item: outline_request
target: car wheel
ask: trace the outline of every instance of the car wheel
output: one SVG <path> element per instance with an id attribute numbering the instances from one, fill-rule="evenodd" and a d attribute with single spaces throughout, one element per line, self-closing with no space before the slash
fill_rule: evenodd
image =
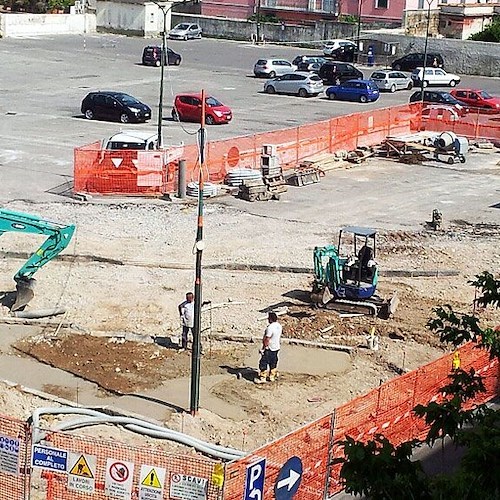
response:
<path id="1" fill-rule="evenodd" d="M 397 71 L 401 71 L 401 66 L 400 64 L 396 64 L 393 69 Z"/>
<path id="2" fill-rule="evenodd" d="M 94 112 L 90 109 L 86 109 L 84 113 L 86 119 L 90 120 L 94 119 Z"/>
<path id="3" fill-rule="evenodd" d="M 156 60 L 158 61 L 155 61 L 155 66 L 158 67 L 161 65 L 161 61 L 160 60 Z"/>
<path id="4" fill-rule="evenodd" d="M 396 92 L 397 89 L 395 84 L 393 84 L 390 89 L 391 94 L 392 93 Z"/>
<path id="5" fill-rule="evenodd" d="M 424 88 L 428 87 L 429 84 L 428 81 L 423 81 L 423 86 Z"/>
<path id="6" fill-rule="evenodd" d="M 176 109 L 172 109 L 171 114 L 173 120 L 177 122 L 181 121 L 180 120 L 180 117 Z"/>
<path id="7" fill-rule="evenodd" d="M 411 82 L 409 82 L 407 86 L 407 90 L 411 90 L 413 87 L 413 83 Z"/>
<path id="8" fill-rule="evenodd" d="M 215 121 L 213 117 L 214 116 L 208 115 L 205 118 L 205 123 L 208 125 L 212 125 L 216 122 Z"/>
<path id="9" fill-rule="evenodd" d="M 129 117 L 126 113 L 122 113 L 120 116 L 120 122 L 123 123 L 128 123 L 130 121 Z"/>
<path id="10" fill-rule="evenodd" d="M 335 100 L 336 98 L 336 94 L 333 92 L 328 94 L 328 98 L 331 100 Z"/>
<path id="11" fill-rule="evenodd" d="M 299 89 L 298 93 L 299 97 L 306 98 L 304 97 L 308 97 L 308 93 L 306 89 L 302 88 L 300 89 Z"/>
<path id="12" fill-rule="evenodd" d="M 450 87 L 455 87 L 457 83 L 455 80 L 451 80 L 449 84 Z"/>
<path id="13" fill-rule="evenodd" d="M 183 40 L 186 41 L 188 40 L 188 35 L 184 35 Z"/>
<path id="14" fill-rule="evenodd" d="M 180 65 L 181 61 L 181 58 L 180 57 L 176 59 L 174 64 L 177 66 Z"/>
<path id="15" fill-rule="evenodd" d="M 275 78 L 276 77 L 276 73 L 275 71 L 271 71 L 269 74 L 270 79 L 271 78 Z"/>
<path id="16" fill-rule="evenodd" d="M 276 92 L 275 88 L 271 85 L 270 85 L 266 87 L 266 93 L 271 94 L 275 94 Z"/>
<path id="17" fill-rule="evenodd" d="M 367 98 L 365 95 L 361 95 L 359 98 L 359 101 L 362 103 L 366 103 L 368 99 Z"/>

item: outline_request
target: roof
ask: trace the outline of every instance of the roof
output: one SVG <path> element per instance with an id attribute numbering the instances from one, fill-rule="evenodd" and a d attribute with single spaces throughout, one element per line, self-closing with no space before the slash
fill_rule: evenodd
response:
<path id="1" fill-rule="evenodd" d="M 375 229 L 365 227 L 357 226 L 349 226 L 342 228 L 341 231 L 346 232 L 347 232 L 360 236 L 366 236 L 368 237 L 375 236 L 377 232 Z"/>

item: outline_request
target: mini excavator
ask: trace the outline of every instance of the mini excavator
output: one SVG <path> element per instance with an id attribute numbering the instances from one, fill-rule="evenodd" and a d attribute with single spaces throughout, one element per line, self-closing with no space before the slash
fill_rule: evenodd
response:
<path id="1" fill-rule="evenodd" d="M 391 299 L 384 299 L 375 294 L 378 281 L 378 266 L 375 261 L 376 253 L 376 231 L 370 228 L 351 226 L 340 229 L 338 246 L 330 245 L 322 247 L 315 247 L 313 256 L 314 260 L 314 281 L 311 296 L 311 301 L 322 307 L 348 313 L 371 315 L 387 320 L 395 311 L 399 301 L 396 294 Z M 345 239 L 351 239 L 353 248 L 343 257 L 341 252 L 346 245 Z"/>
<path id="2" fill-rule="evenodd" d="M 0 209 L 0 236 L 7 232 L 15 232 L 48 235 L 48 237 L 40 247 L 31 256 L 16 274 L 14 277 L 16 284 L 16 299 L 11 308 L 12 311 L 22 310 L 34 297 L 34 288 L 37 281 L 32 277 L 39 269 L 53 259 L 63 250 L 67 247 L 71 240 L 75 230 L 75 225 L 65 225 L 40 218 L 34 215 L 20 212 L 16 212 L 4 209 Z"/>

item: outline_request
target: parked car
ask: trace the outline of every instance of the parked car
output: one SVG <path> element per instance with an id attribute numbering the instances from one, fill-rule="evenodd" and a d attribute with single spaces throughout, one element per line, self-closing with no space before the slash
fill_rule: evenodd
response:
<path id="1" fill-rule="evenodd" d="M 185 93 L 176 95 L 172 111 L 172 116 L 175 121 L 190 121 L 200 123 L 202 110 L 201 97 L 201 93 Z M 206 96 L 205 101 L 205 121 L 207 125 L 229 123 L 232 119 L 232 112 L 230 108 L 211 96 Z"/>
<path id="2" fill-rule="evenodd" d="M 397 90 L 410 90 L 414 86 L 411 78 L 402 72 L 391 70 L 377 70 L 371 74 L 370 78 L 377 86 L 381 90 L 389 91 L 393 93 Z"/>
<path id="3" fill-rule="evenodd" d="M 271 94 L 277 93 L 290 94 L 295 94 L 301 97 L 315 96 L 324 91 L 323 82 L 319 76 L 313 73 L 303 72 L 297 71 L 297 72 L 286 74 L 267 81 L 264 85 L 264 92 Z"/>
<path id="4" fill-rule="evenodd" d="M 450 93 L 453 97 L 471 107 L 480 108 L 486 111 L 496 112 L 500 112 L 500 97 L 492 96 L 483 90 L 473 89 L 453 89 Z"/>
<path id="5" fill-rule="evenodd" d="M 325 43 L 323 47 L 323 53 L 328 56 L 332 56 L 337 51 L 342 48 L 348 48 L 354 51 L 357 47 L 356 45 L 352 40 L 339 39 L 335 39 Z"/>
<path id="6" fill-rule="evenodd" d="M 260 59 L 255 63 L 254 68 L 254 76 L 259 77 L 265 76 L 266 77 L 273 78 L 279 75 L 283 75 L 294 71 L 298 68 L 288 61 L 283 59 L 269 58 L 270 59 Z"/>
<path id="7" fill-rule="evenodd" d="M 399 71 L 406 71 L 410 72 L 419 67 L 424 67 L 424 53 L 411 53 L 393 61 L 391 65 L 392 69 Z M 439 53 L 427 53 L 427 56 L 425 66 L 428 67 L 435 67 L 444 68 L 444 61 L 442 57 Z"/>
<path id="8" fill-rule="evenodd" d="M 162 46 L 148 46 L 144 48 L 142 56 L 142 64 L 145 65 L 160 66 L 161 62 Z M 164 57 L 164 65 L 180 65 L 182 59 L 181 55 L 173 51 L 171 48 L 167 48 L 166 55 L 168 57 Z"/>
<path id="9" fill-rule="evenodd" d="M 120 132 L 115 134 L 103 142 L 103 149 L 110 150 L 155 150 L 158 146 L 157 134 L 153 134 L 150 132 L 145 131 L 131 130 L 132 131 Z"/>
<path id="10" fill-rule="evenodd" d="M 468 110 L 466 106 L 449 93 L 445 91 L 431 90 L 424 90 L 424 97 L 423 101 L 424 105 L 429 105 L 434 104 L 443 105 L 448 107 L 452 107 L 460 116 L 464 116 Z M 422 101 L 422 91 L 415 91 L 410 97 L 409 102 L 418 102 Z"/>
<path id="11" fill-rule="evenodd" d="M 379 98 L 379 90 L 375 83 L 370 80 L 350 80 L 338 85 L 329 87 L 326 91 L 327 98 L 334 100 L 334 99 L 352 101 L 357 101 L 363 103 L 375 101 Z"/>
<path id="12" fill-rule="evenodd" d="M 322 65 L 328 61 L 322 56 L 313 56 L 305 55 L 301 56 L 299 55 L 292 61 L 292 65 L 296 66 L 298 71 L 312 71 L 317 73 Z"/>
<path id="13" fill-rule="evenodd" d="M 122 92 L 108 91 L 90 92 L 83 100 L 81 104 L 81 111 L 88 120 L 99 119 L 118 121 L 123 123 L 134 122 L 145 122 L 151 118 L 151 108 L 134 97 Z"/>
<path id="14" fill-rule="evenodd" d="M 202 31 L 201 27 L 197 24 L 193 23 L 181 23 L 176 25 L 173 29 L 169 31 L 168 36 L 171 39 L 184 40 L 200 38 L 202 37 Z"/>
<path id="15" fill-rule="evenodd" d="M 415 86 L 421 85 L 423 79 L 423 86 L 426 87 L 430 85 L 442 85 L 454 87 L 461 81 L 461 78 L 457 75 L 447 72 L 440 68 L 425 68 L 425 76 L 423 74 L 424 68 L 420 67 L 412 71 L 411 77 Z"/>
<path id="16" fill-rule="evenodd" d="M 321 67 L 318 74 L 325 84 L 338 84 L 351 79 L 363 79 L 363 73 L 352 65 L 348 63 L 333 61 L 329 61 Z"/>

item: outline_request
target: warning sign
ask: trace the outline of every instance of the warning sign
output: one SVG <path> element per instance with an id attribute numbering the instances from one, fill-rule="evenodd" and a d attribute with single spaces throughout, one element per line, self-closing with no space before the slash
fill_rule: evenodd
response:
<path id="1" fill-rule="evenodd" d="M 208 480 L 205 478 L 180 474 L 172 474 L 170 484 L 170 498 L 177 500 L 206 500 L 207 496 L 207 488 Z"/>
<path id="2" fill-rule="evenodd" d="M 70 452 L 68 464 L 68 482 L 67 486 L 69 490 L 77 491 L 92 494 L 95 492 L 95 482 L 97 458 L 96 456 L 78 453 L 74 453 Z"/>
<path id="3" fill-rule="evenodd" d="M 140 475 L 139 496 L 139 500 L 159 500 L 163 499 L 163 494 L 166 472 L 165 468 L 142 465 Z"/>
<path id="4" fill-rule="evenodd" d="M 16 475 L 18 475 L 19 453 L 19 449 L 20 443 L 18 439 L 13 438 L 0 434 L 0 472 L 4 472 Z"/>
<path id="5" fill-rule="evenodd" d="M 117 498 L 124 500 L 130 500 L 132 489 L 134 464 L 130 462 L 126 462 L 108 458 L 106 467 L 105 488 L 105 494 Z"/>
<path id="6" fill-rule="evenodd" d="M 220 463 L 216 463 L 213 470 L 212 475 L 212 483 L 216 486 L 220 488 L 222 488 L 222 487 L 224 483 L 224 465 Z"/>

